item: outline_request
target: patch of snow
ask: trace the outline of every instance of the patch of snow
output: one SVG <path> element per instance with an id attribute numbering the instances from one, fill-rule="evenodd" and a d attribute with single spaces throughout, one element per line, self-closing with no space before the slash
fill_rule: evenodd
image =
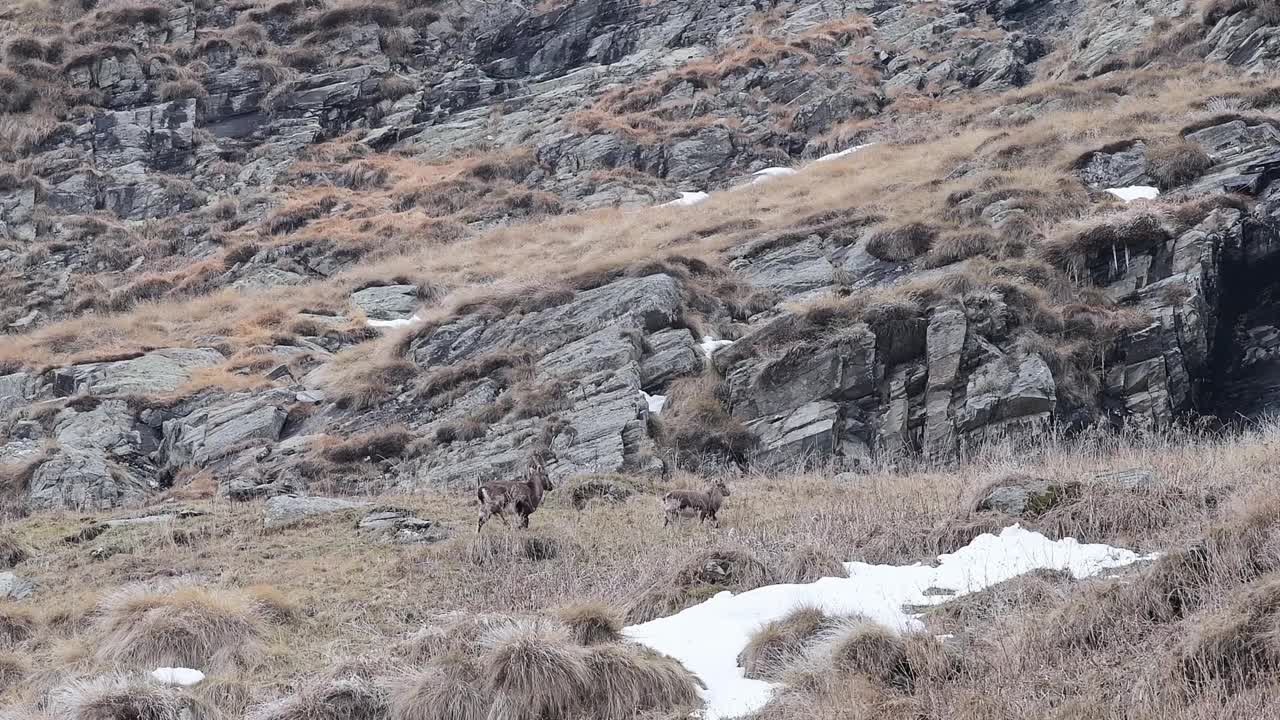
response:
<path id="1" fill-rule="evenodd" d="M 812 162 L 824 162 L 838 159 L 855 153 L 876 144 L 874 142 L 851 147 L 844 150 L 822 156 Z"/>
<path id="2" fill-rule="evenodd" d="M 197 669 L 174 667 L 161 667 L 153 671 L 151 675 L 156 681 L 163 684 L 176 685 L 187 687 L 195 685 L 205 680 L 205 674 Z"/>
<path id="3" fill-rule="evenodd" d="M 681 197 L 675 200 L 660 204 L 659 207 L 676 206 L 688 206 L 695 205 L 704 201 L 710 196 L 708 192 L 697 191 L 693 192 L 681 192 Z"/>
<path id="4" fill-rule="evenodd" d="M 797 170 L 789 167 L 770 167 L 754 172 L 751 184 L 756 184 L 769 181 L 774 178 L 789 176 L 797 174 Z"/>
<path id="5" fill-rule="evenodd" d="M 939 604 L 1038 568 L 1068 570 L 1078 579 L 1146 559 L 1128 550 L 1101 544 L 1081 544 L 1070 537 L 1056 542 L 1014 524 L 997 535 L 983 534 L 955 553 L 940 555 L 936 566 L 918 564 L 906 566 L 874 565 L 857 562 L 845 563 L 849 578 L 823 578 L 809 584 L 784 584 L 767 586 L 735 595 L 727 591 L 674 615 L 623 629 L 625 636 L 675 658 L 704 682 L 705 720 L 736 717 L 758 709 L 768 702 L 777 684 L 744 678 L 736 658 L 756 629 L 802 605 L 817 606 L 832 614 L 858 613 L 897 631 L 921 629 L 923 624 L 903 607 Z M 954 597 L 925 593 L 933 587 L 956 591 Z"/>
<path id="6" fill-rule="evenodd" d="M 1128 186 L 1117 188 L 1107 188 L 1105 191 L 1121 199 L 1126 203 L 1139 199 L 1156 199 L 1160 194 L 1157 188 L 1150 186 Z"/>
<path id="7" fill-rule="evenodd" d="M 660 414 L 665 404 L 667 397 L 664 395 L 650 395 L 642 390 L 640 393 L 645 400 L 647 404 L 649 412 L 653 414 Z"/>
<path id="8" fill-rule="evenodd" d="M 716 339 L 710 336 L 704 336 L 699 346 L 706 357 L 710 358 L 716 350 L 733 344 L 733 341 L 727 340 Z"/>
<path id="9" fill-rule="evenodd" d="M 420 318 L 418 314 L 414 314 L 411 318 L 406 318 L 387 320 L 381 320 L 371 319 L 367 320 L 368 327 L 383 328 L 396 328 L 406 326 L 418 321 Z"/>

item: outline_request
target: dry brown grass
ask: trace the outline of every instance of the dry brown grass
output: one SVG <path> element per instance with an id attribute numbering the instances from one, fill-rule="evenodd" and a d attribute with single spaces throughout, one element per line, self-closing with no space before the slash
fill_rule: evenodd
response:
<path id="1" fill-rule="evenodd" d="M 58 717 L 74 720 L 118 720 L 122 718 L 136 718 L 140 720 L 180 720 L 189 704 L 181 694 L 168 688 L 121 675 L 74 682 L 59 689 L 53 697 L 51 704 Z"/>
<path id="2" fill-rule="evenodd" d="M 38 626 L 35 613 L 29 608 L 6 600 L 0 606 L 0 648 L 8 648 L 30 639 L 35 633 Z"/>
<path id="3" fill-rule="evenodd" d="M 1167 191 L 1188 183 L 1198 178 L 1213 166 L 1213 162 L 1209 155 L 1198 145 L 1190 141 L 1179 140 L 1155 144 L 1146 151 L 1148 172 L 1156 181 L 1161 190 Z"/>
<path id="4" fill-rule="evenodd" d="M 619 612 L 610 604 L 597 601 L 576 603 L 559 609 L 556 613 L 557 618 L 569 628 L 575 642 L 584 646 L 621 641 L 622 620 Z"/>
<path id="5" fill-rule="evenodd" d="M 1202 5 L 1201 11 L 1204 24 L 1212 25 L 1228 15 L 1243 12 L 1255 15 L 1268 24 L 1275 24 L 1280 23 L 1280 4 L 1273 0 L 1206 0 Z"/>
<path id="6" fill-rule="evenodd" d="M 340 186 L 328 191 L 349 207 L 308 222 L 288 235 L 266 236 L 272 242 L 340 242 L 363 258 L 359 277 L 405 275 L 446 285 L 453 291 L 439 302 L 439 317 L 448 317 L 457 307 L 497 294 L 510 285 L 552 285 L 563 279 L 566 266 L 588 273 L 650 260 L 675 246 L 687 255 L 704 258 L 765 233 L 787 231 L 813 215 L 857 208 L 884 218 L 887 228 L 923 223 L 938 227 L 944 240 L 952 233 L 990 231 L 978 217 L 954 218 L 946 199 L 958 192 L 1018 191 L 1024 215 L 1007 223 L 997 234 L 1002 243 L 994 254 L 1019 253 L 1046 234 L 1057 237 L 1061 223 L 1078 217 L 1091 201 L 1067 168 L 1083 153 L 1123 138 L 1172 136 L 1186 123 L 1184 112 L 1201 113 L 1205 97 L 1261 93 L 1260 81 L 1218 76 L 1210 69 L 1198 69 L 1173 80 L 1152 72 L 1129 71 L 1124 77 L 1132 91 L 1119 103 L 1102 80 L 1073 84 L 1039 84 L 974 103 L 942 103 L 911 111 L 939 122 L 911 122 L 904 125 L 923 134 L 916 145 L 876 145 L 848 158 L 807 169 L 802 177 L 716 196 L 696 209 L 664 208 L 637 213 L 603 210 L 513 224 L 478 233 L 465 230 L 460 216 L 433 217 L 421 208 L 395 209 L 396 199 L 435 183 L 465 186 L 477 181 L 498 189 L 487 194 L 507 212 L 525 212 L 502 205 L 508 202 L 541 204 L 516 184 L 529 170 L 528 160 L 463 160 L 432 164 L 409 157 L 359 154 L 349 141 L 337 140 L 310 151 L 306 162 L 338 168 L 354 160 L 387 175 L 387 192 L 351 194 Z M 217 302 L 206 297 L 167 304 L 159 314 L 146 302 L 131 312 L 95 317 L 97 344 L 165 346 L 198 334 L 220 335 L 239 345 L 246 334 L 267 330 L 256 315 L 266 305 L 286 312 L 312 304 L 340 305 L 353 282 L 348 274 L 287 291 L 267 291 L 209 313 Z M 21 335 L 0 351 L 0 361 L 38 367 L 87 355 L 91 344 L 75 341 L 77 319 Z M 1069 96 L 1076 104 L 1066 111 L 1046 113 L 1016 127 L 990 127 L 989 114 L 1000 106 Z M 934 264 L 975 250 L 961 243 L 926 262 Z M 370 345 L 356 352 L 374 355 L 383 351 Z M 891 110 L 883 122 L 904 124 Z M 297 202 L 305 203 L 313 189 L 299 192 Z M 438 243 L 451 243 L 450 253 L 438 252 Z M 1153 120 L 1150 107 L 1165 108 L 1158 118 Z"/>
<path id="7" fill-rule="evenodd" d="M 19 540 L 41 550 L 20 569 L 43 588 L 62 584 L 74 591 L 47 603 L 63 620 L 42 617 L 28 643 L 31 672 L 0 700 L 21 707 L 63 681 L 50 672 L 95 673 L 117 666 L 96 650 L 115 635 L 114 615 L 99 616 L 95 596 L 139 580 L 156 581 L 177 573 L 209 579 L 254 621 L 264 661 L 248 674 L 234 664 L 213 674 L 227 690 L 224 710 L 243 701 L 246 684 L 260 700 L 289 695 L 330 662 L 332 652 L 378 658 L 390 652 L 428 673 L 414 691 L 449 693 L 464 705 L 478 701 L 465 690 L 483 672 L 474 649 L 439 681 L 452 636 L 459 631 L 475 645 L 485 629 L 434 631 L 401 651 L 394 648 L 441 612 L 543 614 L 588 598 L 620 608 L 648 593 L 651 601 L 674 600 L 668 612 L 724 589 L 744 589 L 777 579 L 796 548 L 819 546 L 838 559 L 897 564 L 924 561 L 967 543 L 978 532 L 1002 528 L 1010 520 L 957 513 L 994 477 L 1017 470 L 1059 481 L 1086 481 L 1101 470 L 1146 467 L 1180 497 L 1216 497 L 1215 502 L 1183 505 L 1159 523 L 1133 524 L 1131 511 L 1107 501 L 1065 515 L 1051 532 L 1167 552 L 1168 558 L 1140 575 L 1111 580 L 1000 587 L 962 607 L 943 605 L 926 616 L 932 631 L 954 633 L 965 664 L 957 674 L 948 659 L 937 671 L 913 672 L 910 687 L 867 685 L 869 694 L 847 695 L 867 682 L 843 675 L 815 674 L 815 689 L 785 694 L 778 702 L 837 718 L 866 702 L 867 712 L 889 712 L 882 703 L 905 703 L 943 717 L 964 717 L 964 705 L 980 695 L 982 711 L 996 717 L 1060 693 L 1087 683 L 1103 694 L 1080 696 L 1085 716 L 1125 685 L 1094 678 L 1097 657 L 1134 676 L 1186 622 L 1224 606 L 1220 599 L 1280 566 L 1274 538 L 1274 429 L 1260 428 L 1239 439 L 1194 435 L 1089 435 L 1065 444 L 995 443 L 952 470 L 875 471 L 852 484 L 835 485 L 823 475 L 748 476 L 734 482 L 733 503 L 719 530 L 689 526 L 664 531 L 656 499 L 668 486 L 637 484 L 634 496 L 576 508 L 569 494 L 549 493 L 534 534 L 497 530 L 471 546 L 474 511 L 463 491 L 426 490 L 413 496 L 380 498 L 451 527 L 458 537 L 433 546 L 387 545 L 355 533 L 347 516 L 325 519 L 281 533 L 262 535 L 259 505 L 206 500 L 194 505 L 211 513 L 198 522 L 218 532 L 195 532 L 189 545 L 164 541 L 154 528 L 116 527 L 90 545 L 59 542 L 82 526 L 79 517 L 44 513 L 9 525 Z M 247 589 L 265 582 L 279 590 L 269 603 Z M 112 555 L 90 560 L 95 546 L 110 547 Z M 1139 698 L 1123 698 L 1125 707 L 1150 708 Z M 1178 551 L 1202 539 L 1205 550 Z M 386 702 L 396 711 L 395 691 Z"/>
<path id="8" fill-rule="evenodd" d="M 0 529 L 0 569 L 8 569 L 16 566 L 31 557 L 33 550 L 24 543 L 10 531 Z"/>
<path id="9" fill-rule="evenodd" d="M 333 462 L 346 463 L 365 461 L 375 462 L 400 457 L 413 439 L 410 433 L 404 427 L 396 426 L 358 435 L 324 449 L 323 454 L 325 458 Z"/>
<path id="10" fill-rule="evenodd" d="M 138 587 L 119 591 L 106 599 L 101 607 L 104 636 L 96 652 L 103 660 L 123 666 L 150 668 L 167 666 L 211 668 L 224 667 L 251 667 L 257 662 L 265 632 L 262 619 L 254 602 L 240 594 L 212 591 L 196 586 L 176 586 L 158 588 Z"/>
<path id="11" fill-rule="evenodd" d="M 929 252 L 938 229 L 923 223 L 910 223 L 905 225 L 875 229 L 871 231 L 867 243 L 867 252 L 880 259 L 890 261 L 908 261 Z"/>
<path id="12" fill-rule="evenodd" d="M 778 681 L 789 666 L 801 658 L 809 647 L 819 638 L 822 633 L 831 629 L 836 621 L 819 608 L 802 606 L 794 609 L 782 618 L 767 623 L 753 634 L 738 658 L 738 665 L 743 668 L 745 677 Z"/>
<path id="13" fill-rule="evenodd" d="M 787 554 L 776 574 L 779 582 L 788 583 L 809 583 L 824 577 L 848 577 L 848 572 L 841 560 L 832 553 L 830 549 L 808 544 L 797 548 Z"/>
<path id="14" fill-rule="evenodd" d="M 634 598 L 628 603 L 627 621 L 637 623 L 668 615 L 701 602 L 724 590 L 743 591 L 770 584 L 773 578 L 770 568 L 758 557 L 749 551 L 732 547 L 721 547 L 702 551 L 690 557 L 671 574 L 658 580 L 647 592 Z"/>
<path id="15" fill-rule="evenodd" d="M 720 379 L 709 371 L 701 376 L 676 379 L 667 389 L 667 400 L 658 429 L 658 442 L 672 450 L 680 466 L 691 468 L 713 467 L 744 462 L 748 451 L 755 445 L 756 438 L 739 420 L 728 413 L 720 396 L 722 391 Z"/>

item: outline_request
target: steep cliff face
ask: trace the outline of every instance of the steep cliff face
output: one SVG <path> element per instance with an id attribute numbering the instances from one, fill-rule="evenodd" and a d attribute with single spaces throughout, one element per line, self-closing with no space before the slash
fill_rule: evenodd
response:
<path id="1" fill-rule="evenodd" d="M 765 466 L 823 463 L 850 470 L 909 454 L 944 460 L 1001 435 L 1098 424 L 1167 424 L 1187 415 L 1256 416 L 1272 409 L 1280 389 L 1280 291 L 1273 281 L 1280 219 L 1280 124 L 1266 74 L 1280 55 L 1267 14 L 1250 4 L 1193 11 L 1176 3 L 622 3 L 594 0 L 531 7 L 515 2 L 245 2 L 125 2 L 0 13 L 13 31 L 0 79 L 0 317 L 8 333 L 0 360 L 0 463 L 20 479 L 15 506 L 105 507 L 135 501 L 206 472 L 236 499 L 300 489 L 472 484 L 515 468 L 536 445 L 553 449 L 553 477 L 738 463 Z M 1161 199 L 1123 204 L 1108 191 L 1132 186 Z"/>

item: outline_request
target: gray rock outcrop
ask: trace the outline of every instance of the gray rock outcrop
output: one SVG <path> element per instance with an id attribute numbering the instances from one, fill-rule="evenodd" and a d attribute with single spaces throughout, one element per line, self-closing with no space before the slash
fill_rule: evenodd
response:
<path id="1" fill-rule="evenodd" d="M 312 518 L 371 507 L 371 503 L 332 498 L 307 496 L 283 495 L 267 500 L 263 514 L 263 529 L 270 531 L 281 530 L 304 522 Z"/>

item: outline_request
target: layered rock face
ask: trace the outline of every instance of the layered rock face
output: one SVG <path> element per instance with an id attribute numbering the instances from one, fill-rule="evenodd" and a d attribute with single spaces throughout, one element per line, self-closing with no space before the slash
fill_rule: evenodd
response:
<path id="1" fill-rule="evenodd" d="M 1165 187 L 1165 199 L 1210 203 L 1188 223 L 1140 206 L 1115 213 L 1054 260 L 1080 287 L 1142 321 L 1089 343 L 1087 312 L 1062 314 L 1079 327 L 1074 355 L 1043 341 L 1016 286 L 966 281 L 963 260 L 932 268 L 872 251 L 872 210 L 808 220 L 787 232 L 755 235 L 710 259 L 656 268 L 642 262 L 543 297 L 473 304 L 415 321 L 434 291 L 385 267 L 343 290 L 351 317 L 373 321 L 359 333 L 338 329 L 348 318 L 307 310 L 290 338 L 269 337 L 238 354 L 217 337 L 193 337 L 86 362 L 6 367 L 0 378 L 0 465 L 22 479 L 20 504 L 28 508 L 100 509 L 141 502 L 177 482 L 208 476 L 228 498 L 244 500 L 311 490 L 460 488 L 519 472 L 533 448 L 549 448 L 553 480 L 608 473 L 662 473 L 682 460 L 662 422 L 686 412 L 681 386 L 703 378 L 717 422 L 751 440 L 718 459 L 766 469 L 818 465 L 853 471 L 884 459 L 920 455 L 940 461 L 1004 435 L 1096 423 L 1165 425 L 1187 414 L 1258 417 L 1280 402 L 1280 293 L 1275 276 L 1280 222 L 1280 129 L 1255 114 L 1227 114 L 1189 128 L 1180 139 L 1204 152 L 1207 165 L 1194 178 Z M 296 161 L 309 148 L 343 135 L 362 159 L 407 156 L 443 160 L 520 145 L 531 159 L 510 182 L 551 195 L 567 209 L 656 204 L 686 191 L 736 188 L 755 173 L 854 146 L 860 125 L 906 93 L 936 99 L 1020 88 L 1052 61 L 1063 81 L 1113 72 L 1180 9 L 1172 4 L 996 3 L 624 3 L 582 0 L 549 8 L 506 2 L 444 2 L 413 16 L 304 14 L 303 3 L 185 7 L 106 31 L 115 39 L 65 61 L 64 82 L 91 103 L 6 162 L 0 181 L 0 258 L 6 332 L 28 333 L 55 319 L 225 288 L 244 294 L 326 280 L 359 267 L 361 256 L 332 238 L 277 239 L 341 206 L 322 190 L 376 185 L 376 162 L 337 172 Z M 1271 24 L 1241 9 L 1203 20 L 1194 52 L 1248 72 L 1266 72 L 1280 55 Z M 341 354 L 396 325 L 410 325 L 376 403 L 340 399 L 331 379 Z M 1072 171 L 1086 191 L 1162 183 L 1153 142 L 1137 139 L 1088 152 Z M 1015 191 L 978 190 L 947 200 L 992 234 L 1031 220 Z M 822 302 L 846 303 L 913 283 L 945 285 L 947 292 L 821 321 Z M 1065 101 L 1018 95 L 986 119 L 996 128 L 1019 128 Z M 334 454 L 334 443 L 390 430 L 410 438 L 393 451 Z M 154 278 L 154 248 L 133 244 L 145 229 L 171 269 L 193 268 L 183 281 Z M 265 366 L 256 384 L 206 380 L 235 359 L 237 369 Z M 262 245 L 225 246 L 227 233 L 259 226 Z M 282 206 L 277 190 L 317 190 L 303 208 Z M 705 289 L 711 273 L 720 287 L 753 294 L 751 303 Z M 509 213 L 467 221 L 482 228 L 512 223 Z"/>

